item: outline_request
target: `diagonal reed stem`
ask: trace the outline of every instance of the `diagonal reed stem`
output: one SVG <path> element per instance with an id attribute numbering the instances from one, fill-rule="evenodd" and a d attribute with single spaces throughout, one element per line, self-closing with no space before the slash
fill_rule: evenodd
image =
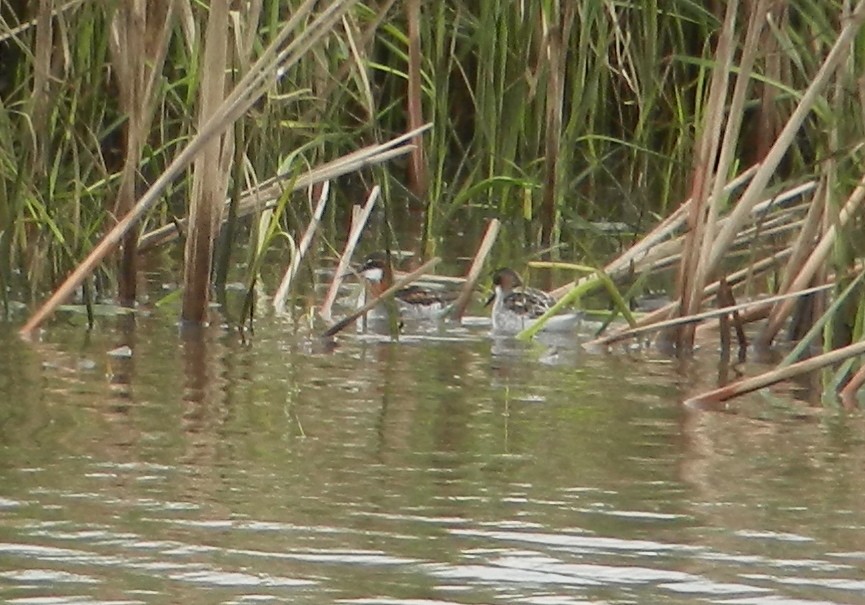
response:
<path id="1" fill-rule="evenodd" d="M 322 334 L 322 338 L 331 338 L 347 327 L 382 301 L 387 299 L 392 296 L 399 290 L 409 285 L 436 266 L 442 260 L 438 257 L 434 257 L 422 265 L 417 269 L 397 281 L 389 288 L 376 297 L 369 301 L 362 307 L 348 316 L 344 318 L 332 326 Z"/>

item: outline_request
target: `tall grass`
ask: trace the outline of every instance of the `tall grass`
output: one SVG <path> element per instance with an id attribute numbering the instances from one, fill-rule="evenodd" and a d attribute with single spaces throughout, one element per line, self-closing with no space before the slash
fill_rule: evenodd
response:
<path id="1" fill-rule="evenodd" d="M 691 40 L 710 39 L 718 19 L 693 3 L 680 1 L 642 6 L 592 2 L 503 3 L 486 0 L 476 3 L 385 3 L 376 8 L 360 4 L 337 27 L 327 43 L 309 52 L 244 119 L 244 169 L 236 175 L 248 187 L 296 164 L 313 165 L 429 119 L 436 127 L 423 142 L 429 187 L 411 187 L 425 213 L 425 238 L 432 253 L 450 219 L 474 208 L 509 219 L 507 227 L 529 244 L 552 245 L 563 238 L 572 244 L 569 227 L 591 218 L 642 221 L 685 191 L 697 108 L 712 52 L 709 43 L 690 49 Z M 27 267 L 27 285 L 33 294 L 51 286 L 89 249 L 111 220 L 105 209 L 122 214 L 126 201 L 114 209 L 105 199 L 127 200 L 131 167 L 137 167 L 137 192 L 161 172 L 196 128 L 195 109 L 203 75 L 202 42 L 208 12 L 192 2 L 162 0 L 176 9 L 164 47 L 165 67 L 159 69 L 158 57 L 137 62 L 142 70 L 154 65 L 153 124 L 140 139 L 140 160 L 130 145 L 130 127 L 139 121 L 129 100 L 120 49 L 113 45 L 112 31 L 121 23 L 125 4 L 74 3 L 49 18 L 24 2 L 17 15 L 4 15 L 5 47 L 20 52 L 14 76 L 3 95 L 4 153 L 14 160 L 3 168 L 4 185 L 25 189 L 15 193 L 11 216 L 18 233 L 3 238 L 10 251 L 8 266 Z M 261 50 L 300 4 L 261 0 L 235 16 L 247 27 L 244 37 L 253 54 Z M 191 180 L 174 184 L 165 203 L 150 214 L 148 225 L 187 215 L 185 200 L 191 198 Z M 40 148 L 46 148 L 45 171 L 33 164 Z M 405 173 L 394 170 L 384 176 L 402 183 Z M 49 114 L 34 127 L 33 115 Z M 158 32 L 158 18 L 146 22 Z M 50 229 L 60 237 L 39 237 Z M 35 94 L 47 84 L 50 95 Z"/>

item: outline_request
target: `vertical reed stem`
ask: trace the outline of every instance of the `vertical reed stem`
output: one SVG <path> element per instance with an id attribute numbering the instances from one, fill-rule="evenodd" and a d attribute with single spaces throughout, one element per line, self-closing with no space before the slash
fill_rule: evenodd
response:
<path id="1" fill-rule="evenodd" d="M 423 125 L 421 73 L 420 6 L 420 0 L 407 0 L 406 7 L 408 26 L 408 51 L 409 49 L 407 107 L 409 130 L 413 130 Z M 422 139 L 419 134 L 412 141 L 414 148 L 410 154 L 408 176 L 409 188 L 415 196 L 422 200 L 427 196 L 428 180 Z"/>
<path id="2" fill-rule="evenodd" d="M 210 290 L 210 277 L 214 243 L 220 225 L 225 194 L 221 185 L 225 178 L 219 172 L 226 134 L 207 142 L 201 155 L 195 160 L 187 240 L 185 249 L 184 290 L 181 317 L 183 321 L 198 324 L 206 321 Z M 225 70 L 226 66 L 229 10 L 227 1 L 211 2 L 204 46 L 203 72 L 200 99 L 199 124 L 203 126 L 215 114 L 225 95 Z"/>

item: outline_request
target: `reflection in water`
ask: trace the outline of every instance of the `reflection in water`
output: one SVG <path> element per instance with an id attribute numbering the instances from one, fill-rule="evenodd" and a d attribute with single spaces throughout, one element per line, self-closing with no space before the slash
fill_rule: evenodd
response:
<path id="1" fill-rule="evenodd" d="M 8 333 L 0 337 L 0 426 L 0 597 L 7 602 L 112 602 L 581 603 L 860 603 L 865 597 L 860 571 L 865 552 L 865 513 L 862 508 L 865 431 L 858 419 L 757 395 L 724 414 L 683 409 L 678 402 L 703 371 L 695 365 L 674 375 L 669 365 L 586 354 L 569 343 L 490 341 L 484 327 L 403 333 L 398 343 L 357 334 L 343 335 L 337 348 L 327 352 L 286 334 L 278 324 L 260 325 L 250 346 L 215 328 L 180 334 L 171 322 L 141 317 L 83 341 L 78 330 L 55 329 L 38 345 L 25 345 Z M 120 345 L 133 349 L 128 359 L 106 355 Z"/>

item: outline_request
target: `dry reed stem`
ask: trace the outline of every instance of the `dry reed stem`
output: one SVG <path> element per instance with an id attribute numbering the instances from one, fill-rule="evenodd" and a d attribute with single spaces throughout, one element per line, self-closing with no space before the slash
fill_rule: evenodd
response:
<path id="1" fill-rule="evenodd" d="M 668 236 L 670 232 L 679 226 L 683 220 L 681 213 L 690 200 L 688 200 L 672 215 L 637 245 L 633 247 L 611 263 L 605 271 L 619 272 L 632 266 L 641 271 L 646 270 L 657 271 L 667 267 L 680 258 L 680 254 L 668 252 L 681 246 L 682 237 L 664 242 L 647 250 L 641 245 L 645 242 L 653 244 Z M 767 258 L 761 260 L 728 276 L 729 282 L 735 285 L 770 268 L 790 253 L 790 249 L 785 249 Z M 804 194 L 816 186 L 815 181 L 808 181 L 758 204 L 752 210 L 752 220 L 771 207 Z M 666 318 L 678 310 L 678 302 L 673 302 L 642 317 L 636 324 L 641 327 Z M 740 184 L 756 171 L 758 166 L 754 166 L 726 186 L 728 190 Z M 609 339 L 615 340 L 619 331 L 615 331 L 611 334 L 591 341 L 590 345 L 602 345 L 607 343 Z M 704 299 L 714 294 L 720 284 L 716 281 L 705 288 L 703 295 Z M 632 265 L 621 267 L 622 259 L 629 261 Z M 552 292 L 558 299 L 561 288 Z M 697 332 L 704 329 L 716 326 L 699 326 Z M 677 212 L 680 216 L 674 221 L 670 221 Z M 719 225 L 723 225 L 727 218 L 719 220 Z M 571 284 L 580 283 L 584 278 Z"/>
<path id="2" fill-rule="evenodd" d="M 484 265 L 487 257 L 495 242 L 500 229 L 500 220 L 493 218 L 489 223 L 482 241 L 474 258 L 471 266 L 466 276 L 466 280 L 461 289 L 459 296 L 453 304 L 452 310 L 450 316 L 459 321 L 463 315 L 467 307 Z"/>
<path id="3" fill-rule="evenodd" d="M 730 248 L 740 247 L 744 245 L 753 246 L 758 235 L 765 239 L 801 227 L 802 219 L 791 222 L 792 212 L 804 204 L 776 211 L 771 218 L 760 218 L 761 213 L 771 206 L 801 195 L 814 187 L 815 182 L 811 181 L 780 194 L 774 198 L 764 201 L 753 209 L 750 223 L 760 221 L 756 225 L 740 232 Z M 646 251 L 628 267 L 638 271 L 658 271 L 669 265 L 671 260 L 678 260 L 681 256 L 681 250 L 683 246 L 684 236 L 680 235 L 674 239 L 667 240 Z M 723 217 L 716 223 L 720 226 L 726 222 L 727 218 Z"/>
<path id="4" fill-rule="evenodd" d="M 841 390 L 839 394 L 840 398 L 845 402 L 849 404 L 855 402 L 855 396 L 865 382 L 865 365 L 862 365 L 854 375 L 850 378 L 845 386 Z"/>
<path id="5" fill-rule="evenodd" d="M 408 63 L 407 116 L 409 129 L 415 129 L 423 125 L 421 57 L 420 22 L 421 14 L 420 0 L 406 0 L 406 14 L 408 26 Z M 408 172 L 407 178 L 409 189 L 418 199 L 425 199 L 428 186 L 428 178 L 422 142 L 419 135 L 411 142 L 415 145 L 409 157 Z"/>
<path id="6" fill-rule="evenodd" d="M 759 161 L 765 158 L 779 132 L 780 124 L 779 104 L 777 99 L 779 90 L 773 83 L 785 81 L 782 66 L 782 61 L 786 61 L 785 67 L 789 69 L 790 57 L 787 53 L 779 52 L 778 36 L 769 28 L 763 28 L 762 37 L 759 43 L 762 53 L 762 68 L 764 79 L 755 84 L 759 89 L 759 118 L 757 122 L 756 142 L 752 158 Z M 769 10 L 766 19 L 768 23 L 784 28 L 786 24 L 779 21 L 786 21 L 787 3 L 775 3 Z"/>
<path id="7" fill-rule="evenodd" d="M 142 3 L 127 1 L 118 8 L 112 21 L 109 42 L 119 93 L 120 105 L 127 117 L 125 125 L 125 157 L 113 213 L 115 217 L 124 217 L 133 206 L 139 177 L 139 166 L 155 112 L 156 104 L 157 78 L 162 71 L 169 44 L 175 4 L 175 0 L 163 0 L 145 8 Z M 124 236 L 118 276 L 118 297 L 122 305 L 133 305 L 136 299 L 137 281 L 137 255 L 138 233 L 133 228 Z"/>
<path id="8" fill-rule="evenodd" d="M 824 205 L 812 201 L 809 205 L 808 212 L 802 223 L 802 227 L 791 247 L 792 253 L 782 273 L 781 285 L 777 290 L 782 293 L 789 290 L 796 275 L 798 275 L 807 259 L 813 251 L 814 242 L 818 235 L 820 228 Z M 824 187 L 820 187 L 814 194 L 814 198 L 819 198 Z"/>
<path id="9" fill-rule="evenodd" d="M 297 273 L 299 266 L 310 246 L 314 235 L 319 225 L 329 197 L 330 182 L 325 181 L 322 186 L 311 220 L 297 248 L 293 253 L 290 263 L 273 298 L 272 304 L 276 313 L 281 314 L 285 312 L 285 302 L 293 280 Z M 312 195 L 312 187 L 309 194 Z"/>
<path id="10" fill-rule="evenodd" d="M 671 253 L 666 256 L 660 256 L 681 246 L 683 237 L 662 243 L 647 252 L 632 265 L 637 271 L 658 271 L 667 268 L 680 258 L 679 253 Z M 791 253 L 790 249 L 786 249 L 759 261 L 728 276 L 729 283 L 737 286 L 745 281 L 774 266 Z M 812 180 L 782 193 L 773 198 L 762 202 L 753 208 L 752 215 L 756 221 L 757 216 L 772 206 L 801 195 L 814 188 L 815 184 Z M 666 318 L 678 309 L 678 302 L 672 302 L 644 316 L 637 322 L 638 328 Z M 793 224 L 785 223 L 775 229 L 763 230 L 762 235 L 766 237 L 776 232 L 786 231 L 803 221 L 797 221 Z M 599 345 L 615 340 L 620 331 L 614 331 L 611 335 L 591 341 L 591 345 Z M 704 288 L 703 299 L 710 297 L 717 292 L 719 285 L 717 281 Z M 735 241 L 747 244 L 747 231 Z M 697 332 L 710 328 L 716 329 L 716 325 L 708 326 L 697 327 Z M 721 219 L 718 224 L 722 225 L 726 219 Z M 762 313 L 762 318 L 768 313 Z"/>
<path id="11" fill-rule="evenodd" d="M 313 184 L 334 179 L 340 176 L 374 164 L 380 163 L 407 153 L 411 150 L 411 145 L 400 145 L 413 136 L 430 128 L 432 124 L 426 124 L 420 129 L 403 134 L 382 144 L 371 145 L 336 159 L 303 174 L 292 181 L 292 191 L 303 189 Z M 255 188 L 247 190 L 242 196 L 238 204 L 237 217 L 245 216 L 259 210 L 283 194 L 285 190 L 283 182 L 291 179 L 291 174 L 280 174 L 265 181 Z M 181 220 L 174 223 L 157 228 L 143 235 L 139 242 L 139 250 L 144 251 L 175 239 L 180 233 L 177 226 L 184 227 L 187 221 Z M 225 200 L 225 206 L 229 205 L 231 200 Z"/>
<path id="12" fill-rule="evenodd" d="M 742 125 L 753 66 L 756 58 L 761 33 L 765 24 L 768 0 L 759 0 L 756 6 L 751 8 L 750 17 L 743 47 L 741 59 L 729 108 L 726 111 L 728 118 L 723 127 L 724 133 L 720 149 L 716 175 L 726 175 L 732 165 Z M 723 183 L 717 176 L 713 180 L 710 211 L 707 222 L 707 233 L 713 236 L 715 232 L 719 214 L 718 209 L 723 197 Z M 699 281 L 704 283 L 708 278 L 704 259 L 708 259 L 711 248 L 712 238 L 708 237 L 703 239 L 700 255 L 701 261 L 700 269 L 704 274 Z M 725 67 L 729 70 L 732 64 L 728 63 Z"/>
<path id="13" fill-rule="evenodd" d="M 247 0 L 245 8 L 246 17 L 245 21 L 249 26 L 246 31 L 241 43 L 238 53 L 242 70 L 246 71 L 250 68 L 249 59 L 252 55 L 255 43 L 260 35 L 258 25 L 263 8 L 263 0 Z"/>
<path id="14" fill-rule="evenodd" d="M 51 99 L 50 86 L 51 69 L 54 32 L 53 23 L 53 0 L 39 0 L 37 11 L 35 43 L 33 58 L 33 87 L 28 114 L 32 117 L 30 123 L 34 141 L 34 153 L 31 160 L 34 169 L 43 165 L 46 161 L 47 129 L 48 104 Z"/>
<path id="15" fill-rule="evenodd" d="M 356 72 L 360 81 L 360 91 L 366 104 L 367 118 L 370 119 L 376 114 L 376 106 L 372 90 L 372 86 L 367 73 L 366 62 L 361 55 L 361 51 L 356 42 L 352 24 L 347 17 L 343 17 L 342 22 L 351 53 L 353 59 L 356 67 Z M 422 124 L 421 121 L 418 126 Z"/>
<path id="16" fill-rule="evenodd" d="M 398 280 L 389 288 L 376 297 L 369 301 L 362 307 L 348 316 L 344 318 L 332 326 L 322 334 L 322 338 L 328 338 L 332 337 L 347 327 L 382 301 L 392 296 L 399 290 L 409 285 L 428 272 L 438 264 L 442 260 L 438 257 L 434 257 L 404 277 Z"/>
<path id="17" fill-rule="evenodd" d="M 715 179 L 720 182 L 718 160 L 721 149 L 721 135 L 724 128 L 724 117 L 729 114 L 729 121 L 738 119 L 731 113 L 725 114 L 728 84 L 735 46 L 733 42 L 738 4 L 738 0 L 731 0 L 727 4 L 725 17 L 719 36 L 707 103 L 704 108 L 704 116 L 693 173 L 692 188 L 692 201 L 688 215 L 688 227 L 685 235 L 681 262 L 678 271 L 676 296 L 679 300 L 679 313 L 685 317 L 696 313 L 702 301 L 702 294 L 708 275 L 705 257 L 702 253 L 714 236 L 714 226 L 721 200 L 710 196 Z M 694 342 L 694 323 L 676 324 L 676 330 L 668 336 L 674 340 L 680 353 L 692 351 Z"/>
<path id="18" fill-rule="evenodd" d="M 370 193 L 361 211 L 353 214 L 350 232 L 342 253 L 333 279 L 318 314 L 326 321 L 331 321 L 332 306 L 336 298 L 338 289 L 349 266 L 354 251 L 380 193 L 380 188 L 376 185 Z M 356 205 L 353 210 L 357 209 Z"/>
<path id="19" fill-rule="evenodd" d="M 586 343 L 587 346 L 609 345 L 624 339 L 631 338 L 644 334 L 689 323 L 694 324 L 701 322 L 706 319 L 710 319 L 731 314 L 736 312 L 770 305 L 776 302 L 830 289 L 833 284 L 825 284 L 818 286 L 785 294 L 754 300 L 690 315 L 652 323 L 623 330 L 613 335 Z M 716 293 L 720 282 L 716 282 L 716 289 Z"/>
<path id="20" fill-rule="evenodd" d="M 540 239 L 542 248 L 549 249 L 553 246 L 557 221 L 557 198 L 559 194 L 559 162 L 562 128 L 564 99 L 563 94 L 563 63 L 562 59 L 563 49 L 558 23 L 551 25 L 547 22 L 547 13 L 543 10 L 545 31 L 544 55 L 547 61 L 547 81 L 545 101 L 544 140 L 544 179 L 540 215 L 541 228 Z M 545 252 L 544 257 L 549 258 L 549 254 Z"/>
<path id="21" fill-rule="evenodd" d="M 858 355 L 865 354 L 865 340 L 771 371 L 750 378 L 744 379 L 687 399 L 684 403 L 688 405 L 709 405 L 722 402 L 797 376 L 841 362 Z"/>
<path id="22" fill-rule="evenodd" d="M 228 130 L 220 135 L 213 137 L 194 161 L 193 176 L 185 253 L 181 319 L 185 322 L 202 323 L 207 320 L 214 243 L 222 220 L 223 201 L 226 195 L 228 173 L 221 171 L 224 148 L 232 146 L 233 142 Z M 215 2 L 210 7 L 205 36 L 198 122 L 200 126 L 208 122 L 218 111 L 225 96 L 227 58 L 228 54 L 229 13 L 227 2 Z"/>
<path id="23" fill-rule="evenodd" d="M 835 237 L 839 228 L 844 226 L 854 216 L 865 197 L 865 174 L 839 213 L 837 224 L 833 224 L 828 228 L 812 251 L 795 278 L 790 282 L 789 290 L 794 291 L 802 288 L 812 281 L 818 270 L 825 262 L 835 242 Z M 792 310 L 794 301 L 784 301 L 774 309 L 767 324 L 755 340 L 758 345 L 765 346 L 772 342 L 789 314 Z"/>

